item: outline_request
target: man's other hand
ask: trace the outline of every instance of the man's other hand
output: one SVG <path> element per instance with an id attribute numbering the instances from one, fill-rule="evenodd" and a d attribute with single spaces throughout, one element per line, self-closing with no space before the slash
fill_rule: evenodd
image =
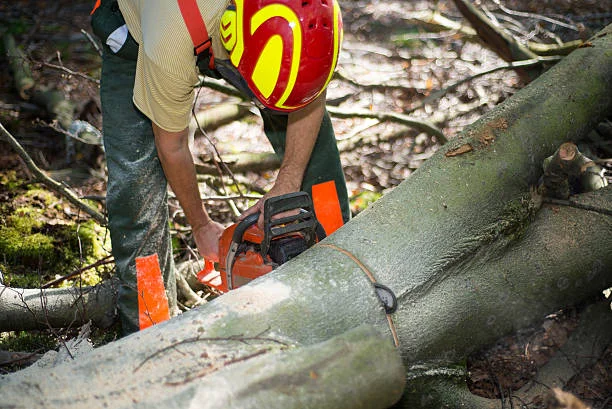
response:
<path id="1" fill-rule="evenodd" d="M 219 261 L 219 239 L 225 228 L 220 223 L 210 220 L 208 223 L 193 229 L 192 232 L 200 255 L 206 260 L 217 262 Z"/>
<path id="2" fill-rule="evenodd" d="M 294 181 L 288 181 L 278 178 L 274 186 L 254 205 L 241 214 L 239 218 L 240 221 L 252 214 L 259 212 L 260 214 L 257 224 L 259 228 L 263 230 L 263 219 L 264 201 L 269 198 L 291 193 L 299 191 L 299 185 Z M 280 214 L 275 216 L 275 218 L 282 217 L 286 214 Z M 295 213 L 293 212 L 287 212 L 286 216 Z"/>

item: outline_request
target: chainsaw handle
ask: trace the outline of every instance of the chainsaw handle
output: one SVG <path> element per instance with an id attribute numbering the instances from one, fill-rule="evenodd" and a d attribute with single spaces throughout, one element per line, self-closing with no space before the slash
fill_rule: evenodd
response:
<path id="1" fill-rule="evenodd" d="M 244 234 L 248 228 L 257 223 L 261 212 L 257 212 L 249 215 L 239 222 L 234 231 L 232 237 L 232 241 L 236 243 L 242 242 Z"/>

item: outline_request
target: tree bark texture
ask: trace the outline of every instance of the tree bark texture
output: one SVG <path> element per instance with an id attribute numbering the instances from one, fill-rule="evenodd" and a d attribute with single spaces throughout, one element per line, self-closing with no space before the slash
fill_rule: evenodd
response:
<path id="1" fill-rule="evenodd" d="M 161 409 L 194 407 L 201 408 L 263 408 L 294 409 L 311 408 L 324 409 L 387 408 L 401 396 L 404 385 L 404 368 L 396 349 L 382 339 L 376 330 L 367 326 L 361 326 L 322 343 L 298 348 L 272 339 L 256 336 L 236 336 L 211 338 L 196 332 L 185 338 L 167 333 L 171 343 L 156 351 L 139 352 L 143 337 L 129 337 L 120 349 L 107 356 L 100 348 L 89 355 L 105 362 L 99 367 L 88 367 L 89 357 L 80 357 L 75 361 L 35 372 L 26 370 L 0 382 L 3 399 L 0 403 L 0 407 L 49 408 L 99 408 L 104 407 Z M 24 394 L 24 384 L 36 385 L 37 392 Z M 41 373 L 47 373 L 48 379 L 44 384 L 37 383 Z"/>
<path id="2" fill-rule="evenodd" d="M 375 343 L 366 355 L 374 360 L 362 364 L 345 349 L 324 360 L 315 352 L 313 362 L 336 362 L 332 357 L 345 356 L 343 372 L 328 376 L 330 383 L 339 384 L 384 368 L 396 334 L 400 342 L 397 350 L 408 368 L 428 362 L 451 363 L 463 360 L 470 352 L 559 308 L 584 300 L 612 285 L 612 217 L 604 212 L 565 206 L 544 206 L 530 191 L 542 174 L 542 161 L 566 141 L 580 139 L 612 110 L 612 25 L 592 40 L 592 46 L 577 50 L 524 89 L 473 124 L 434 155 L 407 180 L 319 244 L 264 277 L 175 318 L 97 349 L 73 362 L 19 379 L 18 375 L 0 382 L 3 404 L 18 408 L 61 407 L 158 407 L 163 398 L 164 407 L 249 407 L 252 401 L 269 408 L 282 401 L 284 407 L 320 407 L 319 402 L 343 402 L 369 390 L 361 384 L 350 391 L 321 384 L 321 398 L 294 388 L 296 376 L 316 378 L 318 371 L 287 369 L 256 383 L 269 392 L 267 403 L 257 400 L 259 389 L 244 385 L 267 373 L 264 367 L 279 365 L 292 350 L 313 351 L 335 342 L 358 346 L 362 343 L 351 336 L 360 331 L 366 344 Z M 398 299 L 398 307 L 389 320 L 371 281 L 389 286 Z M 601 208 L 609 207 L 611 190 L 609 186 L 584 196 Z M 378 373 L 392 389 L 384 391 L 397 400 L 395 371 Z M 24 388 L 36 388 L 37 394 L 22 395 Z M 355 328 L 363 324 L 369 328 L 365 333 Z"/>
<path id="3" fill-rule="evenodd" d="M 116 292 L 117 284 L 114 280 L 110 280 L 96 287 L 44 289 L 16 289 L 0 285 L 0 332 L 5 331 L 38 329 L 51 327 L 56 328 L 74 327 L 82 325 L 91 320 L 97 326 L 103 328 L 110 326 L 115 319 Z"/>

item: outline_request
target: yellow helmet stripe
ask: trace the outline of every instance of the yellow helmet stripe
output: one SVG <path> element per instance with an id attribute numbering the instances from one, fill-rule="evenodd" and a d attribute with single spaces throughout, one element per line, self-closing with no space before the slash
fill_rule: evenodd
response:
<path id="1" fill-rule="evenodd" d="M 335 71 L 335 67 L 336 67 L 340 49 L 343 39 L 343 31 L 340 26 L 340 19 L 341 13 L 339 5 L 337 1 L 333 1 L 334 13 L 333 12 L 334 18 L 333 17 L 334 33 L 336 33 L 333 39 L 334 42 L 333 47 L 333 57 L 331 66 L 330 71 L 324 85 L 321 89 L 316 96 L 317 97 L 323 93 L 326 89 Z"/>
<path id="2" fill-rule="evenodd" d="M 269 98 L 274 91 L 281 71 L 283 50 L 283 39 L 280 35 L 275 35 L 270 38 L 261 52 L 253 70 L 251 76 L 253 82 L 265 98 Z"/>
<path id="3" fill-rule="evenodd" d="M 240 33 L 243 33 L 243 21 L 244 7 L 243 9 L 244 0 L 235 0 L 236 10 L 236 20 L 235 22 L 236 26 L 235 30 L 236 38 L 236 43 L 230 55 L 230 59 L 232 63 L 237 68 L 239 64 L 245 49 L 244 40 L 244 36 Z"/>
<path id="4" fill-rule="evenodd" d="M 277 4 L 273 4 L 264 7 L 254 14 L 251 21 L 251 35 L 265 22 L 271 18 L 276 17 L 281 17 L 287 20 L 293 32 L 293 46 L 292 59 L 288 82 L 282 95 L 275 104 L 278 108 L 291 108 L 285 106 L 284 103 L 292 92 L 297 79 L 298 72 L 301 55 L 302 41 L 302 35 L 300 22 L 298 17 L 292 9 L 284 5 Z M 269 89 L 269 84 L 264 84 L 260 87 L 255 80 L 264 81 L 273 81 L 275 84 L 278 78 L 267 78 L 264 80 L 261 76 L 252 79 L 260 89 Z M 273 72 L 279 70 L 270 70 Z"/>
<path id="5" fill-rule="evenodd" d="M 324 86 L 321 90 L 317 96 L 321 94 L 325 90 L 328 83 L 330 82 L 335 70 L 337 64 L 337 60 L 339 56 L 340 49 L 343 38 L 343 31 L 340 26 L 340 20 L 341 13 L 338 2 L 334 0 L 333 3 L 334 10 L 333 14 L 334 16 L 333 20 L 334 30 L 333 32 L 335 33 L 334 40 L 333 58 L 329 74 Z"/>

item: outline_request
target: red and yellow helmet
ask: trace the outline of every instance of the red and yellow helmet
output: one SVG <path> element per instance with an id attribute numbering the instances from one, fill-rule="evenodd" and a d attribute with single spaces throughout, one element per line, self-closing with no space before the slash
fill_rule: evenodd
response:
<path id="1" fill-rule="evenodd" d="M 320 95 L 326 88 L 335 70 L 342 41 L 342 18 L 337 0 L 235 0 L 235 10 L 229 9 L 223 15 L 221 21 L 221 41 L 229 53 L 231 63 L 244 78 L 250 89 L 265 107 L 275 110 L 290 112 L 302 108 Z"/>

